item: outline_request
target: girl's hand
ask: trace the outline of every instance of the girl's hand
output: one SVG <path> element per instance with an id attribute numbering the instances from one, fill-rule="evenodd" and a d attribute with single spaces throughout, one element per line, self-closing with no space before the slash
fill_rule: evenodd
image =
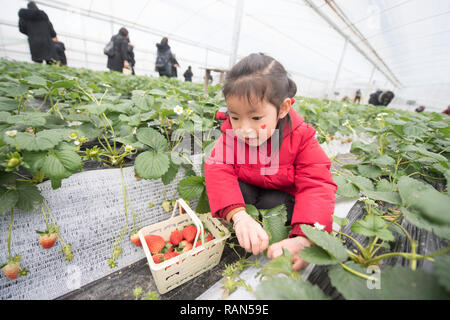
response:
<path id="1" fill-rule="evenodd" d="M 256 255 L 264 251 L 268 246 L 269 240 L 269 236 L 259 223 L 244 211 L 240 211 L 233 215 L 232 219 L 234 222 L 233 226 L 240 245 L 248 252 L 252 252 L 255 256 Z"/>
<path id="2" fill-rule="evenodd" d="M 291 238 L 285 239 L 276 243 L 272 244 L 268 249 L 267 255 L 271 260 L 283 254 L 283 248 L 289 250 L 293 255 L 292 268 L 296 271 L 301 269 L 305 267 L 308 263 L 302 259 L 297 255 L 299 251 L 306 247 L 310 247 L 311 243 L 308 239 L 302 236 L 299 236 Z"/>

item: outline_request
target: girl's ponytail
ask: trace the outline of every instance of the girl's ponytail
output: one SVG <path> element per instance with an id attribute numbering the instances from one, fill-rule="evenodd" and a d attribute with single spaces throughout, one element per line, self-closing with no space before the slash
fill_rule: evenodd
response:
<path id="1" fill-rule="evenodd" d="M 288 79 L 288 94 L 289 98 L 294 98 L 297 92 L 297 87 L 294 81 L 289 78 Z"/>

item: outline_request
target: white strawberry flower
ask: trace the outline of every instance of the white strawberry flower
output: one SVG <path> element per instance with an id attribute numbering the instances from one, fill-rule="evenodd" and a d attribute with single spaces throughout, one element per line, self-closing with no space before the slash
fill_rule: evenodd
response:
<path id="1" fill-rule="evenodd" d="M 128 152 L 134 151 L 132 150 L 134 149 L 133 146 L 129 145 L 128 145 L 125 146 L 125 151 Z"/>
<path id="2" fill-rule="evenodd" d="M 344 121 L 345 122 L 341 125 L 345 126 L 348 126 L 350 124 L 348 120 Z"/>
<path id="3" fill-rule="evenodd" d="M 193 111 L 189 108 L 186 110 L 186 114 L 189 116 L 192 115 Z"/>
<path id="4" fill-rule="evenodd" d="M 135 135 L 137 132 L 137 128 L 136 126 L 133 130 L 132 135 Z"/>
<path id="5" fill-rule="evenodd" d="M 6 131 L 5 133 L 8 137 L 12 137 L 16 136 L 17 132 L 17 130 L 9 130 L 11 131 Z"/>
<path id="6" fill-rule="evenodd" d="M 74 140 L 78 138 L 78 134 L 74 132 L 69 135 L 70 139 Z"/>
<path id="7" fill-rule="evenodd" d="M 77 113 L 81 113 L 81 110 L 79 109 L 76 110 Z"/>
<path id="8" fill-rule="evenodd" d="M 77 147 L 78 146 L 80 145 L 80 141 L 76 140 L 75 139 L 74 143 Z"/>
<path id="9" fill-rule="evenodd" d="M 182 107 L 178 105 L 173 109 L 175 113 L 179 115 L 183 114 L 184 111 Z"/>
<path id="10" fill-rule="evenodd" d="M 317 230 L 321 231 L 324 230 L 325 226 L 320 224 L 321 223 L 317 222 L 315 224 L 314 222 L 314 226 Z"/>

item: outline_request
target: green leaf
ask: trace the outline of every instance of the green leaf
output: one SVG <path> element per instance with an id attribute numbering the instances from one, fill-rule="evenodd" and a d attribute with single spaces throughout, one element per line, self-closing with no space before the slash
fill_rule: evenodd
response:
<path id="1" fill-rule="evenodd" d="M 396 190 L 396 185 L 392 183 L 385 179 L 381 179 L 377 184 L 376 187 L 376 191 L 381 192 L 392 192 Z"/>
<path id="2" fill-rule="evenodd" d="M 359 173 L 364 177 L 373 179 L 377 178 L 382 174 L 382 170 L 377 166 L 371 165 L 358 165 L 357 168 Z"/>
<path id="3" fill-rule="evenodd" d="M 60 180 L 68 177 L 82 168 L 82 161 L 80 157 L 76 152 L 68 150 L 63 150 L 57 151 L 46 156 L 42 169 L 46 176 L 53 180 Z"/>
<path id="4" fill-rule="evenodd" d="M 302 225 L 300 229 L 304 232 L 308 239 L 326 251 L 330 255 L 340 262 L 344 261 L 348 258 L 348 254 L 346 249 L 342 243 L 337 239 L 329 234 L 325 231 L 320 231 L 308 225 Z"/>
<path id="5" fill-rule="evenodd" d="M 207 195 L 206 188 L 205 188 L 202 193 L 198 201 L 196 208 L 196 212 L 201 213 L 207 213 L 211 211 L 209 204 L 209 200 Z"/>
<path id="6" fill-rule="evenodd" d="M 155 151 L 159 153 L 160 152 L 164 152 L 168 150 L 168 143 L 166 139 L 162 134 L 151 128 L 142 128 L 137 131 L 137 132 L 136 136 L 138 140 L 139 141 L 144 144 L 149 146 Z"/>
<path id="7" fill-rule="evenodd" d="M 254 205 L 250 204 L 246 204 L 246 211 L 253 219 L 258 220 L 260 219 L 259 215 L 260 215 L 258 210 Z"/>
<path id="8" fill-rule="evenodd" d="M 11 146 L 15 147 L 16 143 L 20 149 L 27 151 L 43 151 L 52 149 L 61 142 L 64 140 L 60 133 L 58 129 L 53 130 L 44 130 L 39 132 L 35 135 L 31 133 L 27 132 L 18 132 L 14 138 L 9 137 L 5 137 L 4 141 Z"/>
<path id="9" fill-rule="evenodd" d="M 47 80 L 44 79 L 44 78 L 34 75 L 24 78 L 24 80 L 30 85 L 36 87 L 46 87 L 47 85 Z"/>
<path id="10" fill-rule="evenodd" d="M 395 165 L 395 160 L 391 157 L 387 155 L 383 155 L 374 159 L 369 160 L 369 162 L 380 167 L 393 166 Z"/>
<path id="11" fill-rule="evenodd" d="M 18 108 L 18 101 L 4 97 L 0 97 L 0 111 L 8 111 L 17 110 Z"/>
<path id="12" fill-rule="evenodd" d="M 398 180 L 398 185 L 399 191 L 403 206 L 411 210 L 417 211 L 421 216 L 430 221 L 437 224 L 441 224 L 450 225 L 450 215 L 448 214 L 450 206 L 450 196 L 442 194 L 429 185 L 409 177 L 404 176 Z"/>
<path id="13" fill-rule="evenodd" d="M 76 85 L 76 81 L 74 80 L 60 80 L 52 83 L 51 86 L 53 88 L 63 88 L 67 89 L 72 88 Z"/>
<path id="14" fill-rule="evenodd" d="M 338 185 L 337 194 L 343 197 L 349 198 L 358 197 L 359 195 L 359 191 L 354 184 L 348 181 L 347 181 L 346 177 L 333 175 L 333 179 L 336 184 Z"/>
<path id="15" fill-rule="evenodd" d="M 401 203 L 401 199 L 398 193 L 394 192 L 390 192 L 370 191 L 361 191 L 364 195 L 371 199 L 375 200 L 379 200 L 393 204 L 397 205 Z"/>
<path id="16" fill-rule="evenodd" d="M 403 131 L 407 136 L 412 137 L 420 137 L 424 135 L 426 133 L 427 129 L 419 126 L 417 124 L 413 123 L 408 123 L 403 127 Z"/>
<path id="17" fill-rule="evenodd" d="M 288 232 L 285 225 L 287 220 L 287 213 L 285 205 L 281 205 L 270 209 L 261 209 L 260 211 L 262 218 L 262 225 L 264 230 L 268 233 L 269 237 L 269 245 L 278 242 L 287 238 L 288 236 Z"/>
<path id="18" fill-rule="evenodd" d="M 255 295 L 257 299 L 264 300 L 328 300 L 329 298 L 323 293 L 319 287 L 308 282 L 306 282 L 301 279 L 293 280 L 293 279 L 277 277 L 278 278 L 272 278 L 262 281 L 255 291 L 254 295 Z"/>
<path id="19" fill-rule="evenodd" d="M 372 183 L 370 179 L 364 177 L 358 176 L 347 176 L 346 178 L 354 184 L 361 190 L 359 191 L 373 191 L 374 189 L 373 183 Z"/>
<path id="20" fill-rule="evenodd" d="M 298 273 L 293 270 L 292 266 L 292 262 L 293 256 L 287 249 L 283 248 L 283 254 L 273 259 L 271 259 L 268 263 L 264 265 L 258 273 L 262 277 L 271 277 L 275 276 L 279 274 L 283 274 L 291 277 Z"/>
<path id="21" fill-rule="evenodd" d="M 337 265 L 330 267 L 328 274 L 332 285 L 348 300 L 381 300 L 380 290 L 375 288 L 369 289 L 368 283 L 375 286 L 374 280 L 368 280 L 358 276 L 346 270 L 341 265 Z M 362 265 L 351 262 L 347 262 L 345 265 L 355 271 L 368 276 L 375 276 L 369 272 Z M 381 281 L 381 287 L 384 285 Z"/>
<path id="22" fill-rule="evenodd" d="M 335 215 L 331 216 L 333 217 L 333 221 L 340 226 L 341 226 L 341 227 L 349 224 L 349 219 L 345 218 L 342 218 Z"/>
<path id="23" fill-rule="evenodd" d="M 83 108 L 89 112 L 90 113 L 96 115 L 100 115 L 104 113 L 107 109 L 108 106 L 106 105 L 88 104 L 90 105 L 81 106 L 80 109 Z"/>
<path id="24" fill-rule="evenodd" d="M 198 197 L 200 197 L 205 188 L 205 182 L 204 177 L 194 176 L 190 176 L 183 179 L 183 180 L 178 183 L 178 191 L 180 195 L 183 199 L 190 200 L 192 200 Z"/>
<path id="25" fill-rule="evenodd" d="M 10 189 L 6 189 L 2 187 L 0 187 L 0 214 L 2 214 L 6 212 L 11 210 L 16 204 L 19 198 L 18 192 L 16 190 Z"/>
<path id="26" fill-rule="evenodd" d="M 177 174 L 178 173 L 179 165 L 174 164 L 171 160 L 170 162 L 169 168 L 167 171 L 161 178 L 162 181 L 164 185 L 168 185 L 169 183 L 173 181 Z"/>
<path id="27" fill-rule="evenodd" d="M 169 168 L 170 161 L 167 153 L 159 152 L 154 152 L 148 151 L 138 155 L 135 161 L 135 171 L 141 178 L 146 179 L 157 179 L 162 177 L 166 173 Z"/>
<path id="28" fill-rule="evenodd" d="M 421 269 L 413 271 L 408 267 L 397 266 L 393 267 L 386 267 L 381 274 L 381 294 L 383 299 L 390 300 L 439 300 L 443 299 L 446 300 L 450 299 L 450 294 L 446 292 L 439 284 L 438 280 L 432 275 Z"/>
<path id="29" fill-rule="evenodd" d="M 392 241 L 395 239 L 391 231 L 387 229 L 387 224 L 381 217 L 375 216 L 371 216 L 367 215 L 363 220 L 359 220 L 353 223 L 351 230 L 354 232 L 368 237 L 372 237 L 376 236 L 381 239 L 387 241 Z"/>
<path id="30" fill-rule="evenodd" d="M 303 249 L 298 253 L 299 257 L 308 262 L 313 264 L 320 265 L 331 265 L 339 263 L 336 259 L 328 254 L 328 252 L 321 248 L 316 246 L 309 246 L 311 247 L 306 247 Z"/>
<path id="31" fill-rule="evenodd" d="M 437 279 L 438 283 L 443 287 L 450 293 L 450 271 L 449 273 L 450 267 L 450 255 L 446 255 L 444 256 L 440 256 L 435 259 L 434 268 L 434 274 Z"/>
<path id="32" fill-rule="evenodd" d="M 26 113 L 28 114 L 13 115 L 8 118 L 7 122 L 11 124 L 15 124 L 28 126 L 35 127 L 41 127 L 45 125 L 46 123 L 45 115 L 44 114 L 34 113 Z"/>
<path id="33" fill-rule="evenodd" d="M 16 186 L 18 194 L 18 200 L 15 206 L 20 210 L 28 212 L 32 211 L 41 204 L 44 199 L 36 185 L 32 184 L 28 182 L 23 182 L 19 181 Z"/>

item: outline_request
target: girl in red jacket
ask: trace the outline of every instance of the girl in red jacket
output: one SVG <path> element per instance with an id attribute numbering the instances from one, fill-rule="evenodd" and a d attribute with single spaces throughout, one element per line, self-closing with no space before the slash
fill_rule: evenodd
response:
<path id="1" fill-rule="evenodd" d="M 330 171 L 331 162 L 319 145 L 315 135 L 315 130 L 309 125 L 291 108 L 297 89 L 295 84 L 288 76 L 283 66 L 273 58 L 262 54 L 251 54 L 240 61 L 228 72 L 223 90 L 229 116 L 221 126 L 222 134 L 216 143 L 210 156 L 205 162 L 206 189 L 212 214 L 233 223 L 239 244 L 248 251 L 256 255 L 267 249 L 270 238 L 260 224 L 247 214 L 245 204 L 251 204 L 260 209 L 268 209 L 284 204 L 287 210 L 288 222 L 292 228 L 289 238 L 273 244 L 268 248 L 267 255 L 271 259 L 281 255 L 284 247 L 294 255 L 293 267 L 296 271 L 307 265 L 297 254 L 302 249 L 311 244 L 301 231 L 301 224 L 307 224 L 331 233 L 335 194 L 337 187 L 332 178 Z"/>

